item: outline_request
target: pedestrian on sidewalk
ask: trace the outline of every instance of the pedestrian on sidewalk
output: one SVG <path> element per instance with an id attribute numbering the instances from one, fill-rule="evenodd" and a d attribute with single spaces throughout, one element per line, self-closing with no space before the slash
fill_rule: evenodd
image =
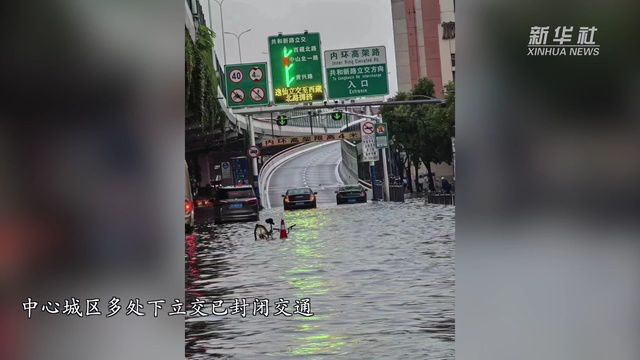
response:
<path id="1" fill-rule="evenodd" d="M 449 194 L 451 193 L 451 185 L 448 181 L 448 180 L 443 177 L 441 177 L 441 182 L 442 190 L 444 193 Z"/>
<path id="2" fill-rule="evenodd" d="M 419 175 L 418 178 L 418 183 L 417 190 L 419 193 L 423 192 L 424 186 L 424 175 Z"/>

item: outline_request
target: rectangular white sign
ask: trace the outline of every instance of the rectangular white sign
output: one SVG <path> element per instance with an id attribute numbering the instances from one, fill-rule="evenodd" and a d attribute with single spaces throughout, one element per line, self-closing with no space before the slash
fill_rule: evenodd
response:
<path id="1" fill-rule="evenodd" d="M 324 52 L 325 68 L 329 69 L 334 68 L 383 64 L 386 64 L 386 51 L 384 46 L 374 46 L 370 47 L 330 50 Z"/>
<path id="2" fill-rule="evenodd" d="M 375 122 L 367 120 L 361 123 L 361 136 L 362 144 L 361 148 L 362 150 L 362 155 L 361 162 L 367 162 L 378 161 L 379 157 L 379 152 L 375 140 Z"/>

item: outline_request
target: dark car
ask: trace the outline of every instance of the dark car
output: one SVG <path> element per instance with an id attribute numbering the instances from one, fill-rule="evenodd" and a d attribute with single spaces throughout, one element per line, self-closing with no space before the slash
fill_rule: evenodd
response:
<path id="1" fill-rule="evenodd" d="M 196 211 L 200 210 L 209 209 L 213 209 L 214 201 L 215 201 L 214 196 L 214 190 L 211 186 L 199 188 L 197 194 L 195 195 L 193 200 Z"/>
<path id="2" fill-rule="evenodd" d="M 313 192 L 310 188 L 305 188 L 288 189 L 283 196 L 282 194 L 284 209 L 287 210 L 305 208 L 316 208 L 317 206 L 316 198 L 317 192 Z"/>
<path id="3" fill-rule="evenodd" d="M 214 209 L 214 222 L 217 224 L 222 222 L 241 221 L 259 221 L 259 207 L 258 200 L 252 187 L 248 185 L 242 185 L 233 187 L 220 187 L 215 194 Z"/>
<path id="4" fill-rule="evenodd" d="M 336 201 L 338 205 L 342 204 L 351 203 L 367 203 L 367 196 L 365 188 L 360 185 L 347 185 L 339 188 L 336 192 Z"/>

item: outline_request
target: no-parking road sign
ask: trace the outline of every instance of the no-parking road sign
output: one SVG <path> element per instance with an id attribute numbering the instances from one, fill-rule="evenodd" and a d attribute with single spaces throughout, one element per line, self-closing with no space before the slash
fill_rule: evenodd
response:
<path id="1" fill-rule="evenodd" d="M 258 147 L 256 146 L 251 146 L 247 151 L 247 155 L 252 158 L 256 158 L 256 157 L 260 156 L 260 151 Z"/>
<path id="2" fill-rule="evenodd" d="M 256 102 L 262 102 L 265 97 L 265 91 L 261 88 L 257 87 L 252 89 L 250 95 L 252 100 Z"/>
<path id="3" fill-rule="evenodd" d="M 269 99 L 267 95 L 268 85 L 266 75 L 267 67 L 266 63 L 233 64 L 225 66 L 225 74 L 227 74 L 226 91 L 227 105 L 231 108 L 239 108 L 255 106 L 265 106 L 269 104 Z"/>
<path id="4" fill-rule="evenodd" d="M 235 89 L 231 92 L 230 97 L 232 102 L 238 104 L 240 104 L 244 102 L 245 98 L 245 94 L 243 90 L 241 89 Z"/>
<path id="5" fill-rule="evenodd" d="M 365 121 L 364 123 L 363 121 L 362 129 L 363 133 L 367 135 L 373 134 L 374 128 L 374 123 L 369 121 Z"/>
<path id="6" fill-rule="evenodd" d="M 374 131 L 375 130 L 375 126 L 374 122 L 370 121 L 364 121 L 361 125 L 362 154 L 360 162 L 370 162 L 379 160 L 379 155 L 378 148 L 376 147 Z"/>

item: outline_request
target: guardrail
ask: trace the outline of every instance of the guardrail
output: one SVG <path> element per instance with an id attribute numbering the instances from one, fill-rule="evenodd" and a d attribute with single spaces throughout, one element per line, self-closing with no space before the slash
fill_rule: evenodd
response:
<path id="1" fill-rule="evenodd" d="M 307 143 L 302 143 L 287 148 L 277 153 L 272 156 L 264 163 L 260 169 L 259 173 L 258 180 L 259 191 L 261 195 L 261 205 L 267 208 L 269 208 L 270 203 L 268 199 L 268 188 L 267 190 L 268 181 L 267 181 L 274 169 L 278 167 L 284 159 L 288 158 L 286 155 L 291 152 L 295 152 L 296 149 L 302 146 L 307 145 Z"/>
<path id="2" fill-rule="evenodd" d="M 279 166 L 293 158 L 312 150 L 333 143 L 333 141 L 328 142 L 310 143 L 303 143 L 286 149 L 272 156 L 263 166 L 260 172 L 259 178 L 259 183 L 260 193 L 263 194 L 261 198 L 262 204 L 265 208 L 270 208 L 270 201 L 268 198 L 268 190 L 270 178 L 272 174 Z M 307 146 L 306 148 L 302 149 L 297 148 Z"/>
<path id="3" fill-rule="evenodd" d="M 318 115 L 316 114 L 313 115 L 313 121 L 311 122 L 308 115 L 303 114 L 295 115 L 289 115 L 287 112 L 287 126 L 310 128 L 313 126 L 313 128 L 328 129 L 339 129 L 344 126 L 346 122 L 333 120 L 330 113 L 326 113 Z M 253 116 L 255 120 L 269 124 L 272 122 L 270 117 Z M 275 116 L 273 120 L 275 125 L 276 120 Z"/>
<path id="4" fill-rule="evenodd" d="M 455 205 L 455 193 L 451 193 L 449 194 L 443 193 L 427 192 L 426 197 L 426 202 L 430 204 L 453 205 Z"/>
<path id="5" fill-rule="evenodd" d="M 342 158 L 339 169 L 339 172 L 344 182 L 348 184 L 353 184 L 360 181 L 358 174 L 358 163 L 356 145 L 348 141 L 341 141 L 341 150 Z M 367 188 L 371 188 L 368 185 Z"/>
<path id="6" fill-rule="evenodd" d="M 310 134 L 311 130 L 308 115 L 305 120 L 302 117 L 293 119 L 288 122 L 287 126 L 279 127 L 274 123 L 272 124 L 270 118 L 254 117 L 252 119 L 256 136 L 261 135 L 270 136 L 273 128 L 276 136 L 296 136 Z M 326 133 L 336 134 L 340 132 L 340 127 L 343 126 L 343 122 L 337 122 L 329 118 L 328 114 L 325 119 L 318 120 L 314 115 L 313 130 L 315 134 Z M 248 131 L 248 122 L 247 117 L 241 114 L 232 113 L 226 105 L 224 98 L 217 98 L 230 123 L 236 128 Z"/>

